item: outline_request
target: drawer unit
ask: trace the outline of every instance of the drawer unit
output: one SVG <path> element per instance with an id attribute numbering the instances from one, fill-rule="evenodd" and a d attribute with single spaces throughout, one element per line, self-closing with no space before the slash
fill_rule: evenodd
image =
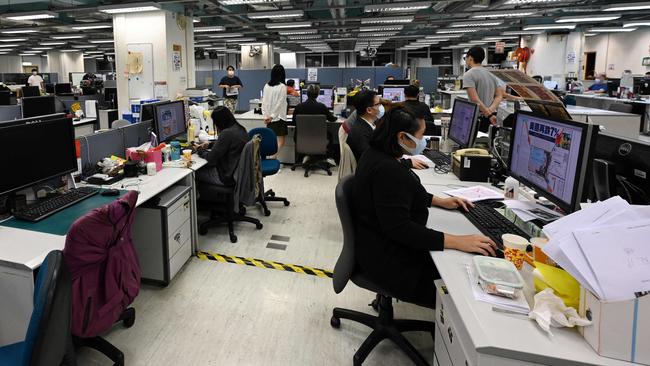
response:
<path id="1" fill-rule="evenodd" d="M 133 227 L 133 241 L 140 260 L 143 281 L 167 286 L 191 255 L 192 231 L 191 218 L 192 204 L 190 187 L 178 185 L 172 187 L 146 202 L 137 208 L 135 221 Z"/>
<path id="2" fill-rule="evenodd" d="M 478 356 L 469 336 L 464 328 L 450 296 L 444 284 L 441 280 L 436 280 L 437 293 L 436 302 L 436 317 L 435 322 L 439 333 L 436 334 L 436 354 L 441 366 L 445 365 L 442 355 L 438 355 L 438 348 L 444 348 L 446 355 L 450 362 L 448 365 L 461 366 L 469 366 L 476 365 Z"/>

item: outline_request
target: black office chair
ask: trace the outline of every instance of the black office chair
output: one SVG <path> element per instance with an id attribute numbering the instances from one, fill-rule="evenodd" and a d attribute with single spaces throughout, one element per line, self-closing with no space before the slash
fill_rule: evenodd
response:
<path id="1" fill-rule="evenodd" d="M 0 365 L 23 366 L 38 366 L 68 364 L 74 364 L 74 352 L 71 345 L 71 335 L 70 330 L 72 291 L 70 274 L 65 264 L 62 252 L 57 250 L 49 253 L 40 267 L 35 284 L 33 310 L 24 341 L 0 347 Z"/>
<path id="2" fill-rule="evenodd" d="M 379 312 L 378 316 L 341 308 L 334 308 L 331 320 L 331 327 L 340 328 L 340 319 L 347 319 L 361 323 L 373 329 L 371 333 L 354 355 L 353 362 L 355 366 L 361 365 L 376 345 L 385 339 L 390 339 L 417 365 L 428 365 L 428 363 L 401 333 L 412 331 L 420 331 L 429 332 L 434 338 L 434 323 L 420 320 L 395 320 L 392 303 L 392 295 L 374 283 L 363 273 L 356 268 L 354 234 L 354 216 L 351 205 L 351 201 L 354 178 L 352 174 L 341 179 L 336 188 L 336 203 L 343 231 L 343 248 L 335 267 L 333 278 L 333 285 L 336 293 L 341 293 L 350 279 L 358 286 L 376 293 L 377 295 L 372 305 Z"/>
<path id="3" fill-rule="evenodd" d="M 291 168 L 292 172 L 298 167 L 303 167 L 305 171 L 303 176 L 308 177 L 310 171 L 319 170 L 325 170 L 330 177 L 332 174 L 329 163 L 326 160 L 328 151 L 327 126 L 326 116 L 322 115 L 294 115 L 294 119 L 296 124 L 296 147 L 295 149 L 296 159 L 302 156 L 308 157 L 308 160 L 302 163 L 296 163 Z"/>
<path id="4" fill-rule="evenodd" d="M 198 232 L 201 236 L 207 234 L 209 228 L 225 223 L 228 225 L 229 236 L 232 243 L 236 243 L 238 239 L 234 232 L 234 222 L 247 222 L 255 224 L 258 230 L 263 229 L 263 224 L 257 219 L 250 217 L 244 215 L 246 211 L 244 206 L 239 203 L 237 212 L 235 209 L 235 196 L 237 189 L 237 185 L 218 185 L 197 181 L 198 185 L 199 199 L 199 205 L 210 209 L 210 219 L 200 224 Z M 241 154 L 239 167 L 237 169 L 241 169 L 243 159 L 255 159 L 254 155 L 255 151 L 253 147 L 254 141 L 252 138 L 246 145 Z M 264 207 L 263 198 L 263 188 L 259 189 L 258 200 Z M 250 178 L 255 180 L 255 177 Z"/>
<path id="5" fill-rule="evenodd" d="M 614 103 L 610 105 L 608 109 L 611 111 L 619 112 L 624 113 L 632 113 L 633 109 L 633 105 L 632 104 L 620 103 Z"/>

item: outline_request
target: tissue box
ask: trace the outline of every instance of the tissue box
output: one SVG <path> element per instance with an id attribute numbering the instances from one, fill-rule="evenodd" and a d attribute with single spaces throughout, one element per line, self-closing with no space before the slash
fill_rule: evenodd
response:
<path id="1" fill-rule="evenodd" d="M 593 322 L 592 326 L 581 327 L 580 332 L 595 351 L 602 356 L 646 365 L 650 365 L 650 312 L 650 294 L 633 300 L 619 301 L 602 301 L 590 292 L 582 288 L 579 313 Z"/>
<path id="2" fill-rule="evenodd" d="M 160 171 L 163 167 L 162 162 L 162 152 L 159 150 L 149 149 L 146 153 L 144 161 L 147 163 L 153 162 L 156 166 L 156 171 Z"/>

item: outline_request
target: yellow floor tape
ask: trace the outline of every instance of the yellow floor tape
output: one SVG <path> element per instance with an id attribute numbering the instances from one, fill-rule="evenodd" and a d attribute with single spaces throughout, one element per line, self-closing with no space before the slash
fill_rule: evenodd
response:
<path id="1" fill-rule="evenodd" d="M 278 270 L 298 273 L 322 277 L 332 278 L 333 274 L 331 271 L 304 266 L 288 264 L 258 259 L 240 257 L 236 256 L 231 256 L 214 253 L 199 251 L 197 253 L 197 257 L 203 260 L 209 260 L 227 263 L 230 263 L 242 265 L 255 266 L 261 268 L 273 269 Z"/>

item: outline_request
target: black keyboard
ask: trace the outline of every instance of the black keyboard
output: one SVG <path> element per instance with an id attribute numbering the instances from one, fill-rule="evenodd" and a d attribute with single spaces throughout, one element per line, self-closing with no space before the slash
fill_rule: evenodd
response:
<path id="1" fill-rule="evenodd" d="M 450 155 L 445 154 L 438 151 L 432 150 L 425 150 L 423 154 L 433 162 L 436 166 L 440 166 L 451 165 L 451 159 Z"/>
<path id="2" fill-rule="evenodd" d="M 493 202 L 476 202 L 474 208 L 469 210 L 469 212 L 461 211 L 470 221 L 473 224 L 486 236 L 490 238 L 498 245 L 499 249 L 503 249 L 503 243 L 501 237 L 504 234 L 514 234 L 525 238 L 529 240 L 530 236 L 493 208 L 495 205 L 501 205 L 501 203 L 492 201 Z"/>
<path id="3" fill-rule="evenodd" d="M 24 220 L 34 222 L 39 221 L 78 202 L 90 197 L 98 193 L 100 189 L 98 188 L 86 187 L 79 187 L 81 188 L 72 189 L 65 193 L 55 197 L 47 199 L 31 205 L 19 211 L 14 212 L 14 217 Z"/>

